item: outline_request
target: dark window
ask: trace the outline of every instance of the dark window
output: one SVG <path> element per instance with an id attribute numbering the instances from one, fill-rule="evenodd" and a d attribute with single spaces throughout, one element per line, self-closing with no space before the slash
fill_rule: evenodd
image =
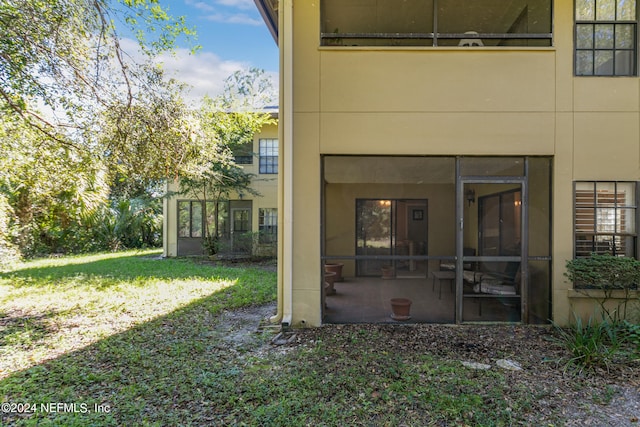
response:
<path id="1" fill-rule="evenodd" d="M 236 165 L 237 164 L 253 164 L 253 151 L 252 153 L 253 145 L 253 141 L 248 143 L 244 144 L 234 147 L 233 152 Z"/>
<path id="2" fill-rule="evenodd" d="M 202 238 L 205 232 L 205 225 L 204 221 L 206 220 L 206 231 L 210 234 L 215 233 L 216 227 L 216 223 L 222 233 L 225 226 L 226 209 L 226 205 L 222 203 L 219 204 L 218 213 L 218 221 L 216 221 L 216 211 L 214 202 L 207 202 L 204 205 L 207 213 L 203 212 L 203 201 L 190 200 L 188 201 L 178 201 L 178 237 L 189 238 Z"/>
<path id="3" fill-rule="evenodd" d="M 633 76 L 637 74 L 636 46 L 637 34 L 637 21 L 636 0 L 575 0 L 575 75 L 580 76 Z"/>
<path id="4" fill-rule="evenodd" d="M 278 139 L 260 139 L 259 144 L 259 173 L 264 174 L 278 174 Z"/>

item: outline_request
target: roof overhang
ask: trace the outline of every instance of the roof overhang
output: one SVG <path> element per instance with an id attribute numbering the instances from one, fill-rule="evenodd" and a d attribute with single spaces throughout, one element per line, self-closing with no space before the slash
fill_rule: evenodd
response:
<path id="1" fill-rule="evenodd" d="M 277 45 L 278 41 L 278 10 L 279 0 L 254 0 L 255 3 L 274 40 Z"/>

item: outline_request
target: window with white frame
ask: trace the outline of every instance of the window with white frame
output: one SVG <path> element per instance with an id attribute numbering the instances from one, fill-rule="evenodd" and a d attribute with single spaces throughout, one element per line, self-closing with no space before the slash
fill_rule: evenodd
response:
<path id="1" fill-rule="evenodd" d="M 278 174 L 278 139 L 259 139 L 259 174 Z"/>
<path id="2" fill-rule="evenodd" d="M 259 225 L 260 241 L 263 243 L 271 243 L 277 241 L 277 222 L 278 220 L 277 209 L 273 208 L 259 208 Z"/>
<path id="3" fill-rule="evenodd" d="M 609 182 L 581 181 L 575 183 L 575 200 L 574 223 L 575 244 L 574 249 L 576 257 L 588 257 L 591 253 L 610 254 L 617 256 L 638 257 L 637 248 L 638 243 L 636 186 L 636 182 Z"/>
<path id="4" fill-rule="evenodd" d="M 580 76 L 637 76 L 637 19 L 636 0 L 575 0 L 575 75 Z"/>

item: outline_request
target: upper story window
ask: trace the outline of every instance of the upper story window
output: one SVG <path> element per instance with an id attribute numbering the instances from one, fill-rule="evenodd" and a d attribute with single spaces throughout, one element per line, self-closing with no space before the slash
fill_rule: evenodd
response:
<path id="1" fill-rule="evenodd" d="M 253 145 L 253 141 L 244 144 L 238 145 L 233 148 L 234 159 L 236 164 L 253 164 L 253 151 L 252 153 Z"/>
<path id="2" fill-rule="evenodd" d="M 637 19 L 636 0 L 575 0 L 575 75 L 580 76 L 633 76 L 637 74 Z"/>
<path id="3" fill-rule="evenodd" d="M 321 45 L 368 46 L 552 46 L 552 13 L 551 0 L 374 0 L 321 0 Z"/>
<path id="4" fill-rule="evenodd" d="M 278 174 L 278 139 L 259 139 L 259 174 Z"/>

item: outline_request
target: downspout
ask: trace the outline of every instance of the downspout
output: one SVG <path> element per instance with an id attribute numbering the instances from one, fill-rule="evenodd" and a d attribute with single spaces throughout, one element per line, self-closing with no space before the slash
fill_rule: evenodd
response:
<path id="1" fill-rule="evenodd" d="M 169 179 L 166 179 L 164 189 L 165 194 L 162 201 L 163 205 L 163 257 L 165 258 L 169 257 L 169 241 L 170 237 L 169 232 L 169 228 L 168 224 L 171 219 L 171 216 L 169 210 L 169 197 L 168 195 L 170 186 Z"/>
<path id="2" fill-rule="evenodd" d="M 280 2 L 278 14 L 279 24 L 280 78 L 279 129 L 279 138 L 281 142 L 279 150 L 279 155 L 281 160 L 279 174 L 278 209 L 282 212 L 281 217 L 282 225 L 278 230 L 280 244 L 278 248 L 278 307 L 276 315 L 269 319 L 274 323 L 280 322 L 283 327 L 290 327 L 292 322 L 293 248 L 293 128 L 292 120 L 293 88 L 293 0 L 284 0 Z"/>

